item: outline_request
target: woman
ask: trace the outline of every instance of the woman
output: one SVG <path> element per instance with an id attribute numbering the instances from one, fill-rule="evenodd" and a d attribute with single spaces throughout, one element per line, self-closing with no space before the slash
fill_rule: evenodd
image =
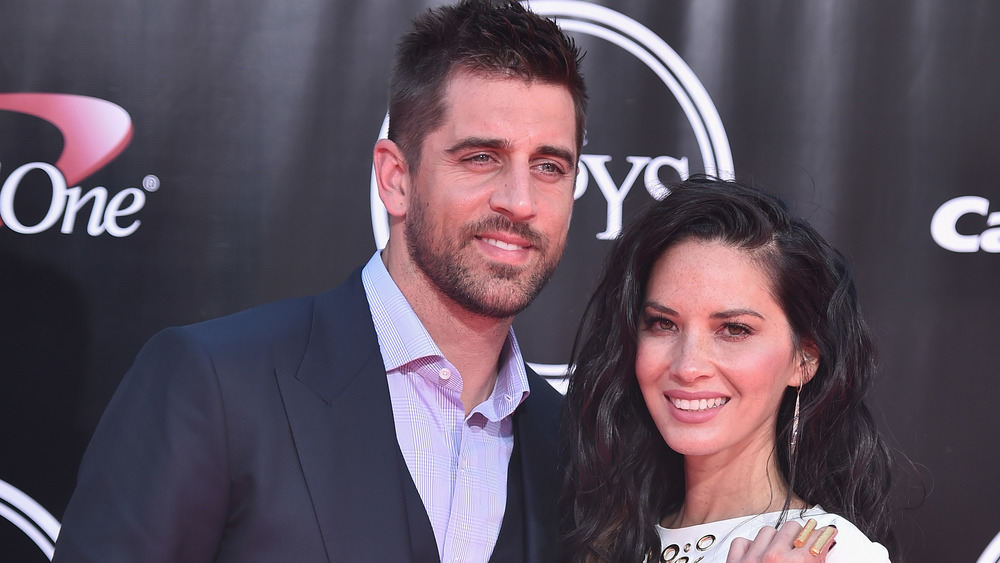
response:
<path id="1" fill-rule="evenodd" d="M 801 525 L 836 526 L 836 542 L 826 542 L 827 562 L 885 562 L 894 544 L 889 517 L 890 457 L 863 402 L 876 369 L 871 335 L 858 310 L 854 283 L 845 260 L 802 220 L 792 217 L 777 198 L 734 182 L 698 176 L 671 188 L 670 195 L 651 206 L 614 244 L 578 335 L 567 402 L 570 443 L 569 477 L 564 495 L 567 524 L 566 545 L 570 561 L 707 563 L 726 560 L 729 549 L 742 554 L 759 534 L 787 552 L 782 560 L 805 560 L 808 548 L 824 547 L 815 531 L 794 542 Z"/>

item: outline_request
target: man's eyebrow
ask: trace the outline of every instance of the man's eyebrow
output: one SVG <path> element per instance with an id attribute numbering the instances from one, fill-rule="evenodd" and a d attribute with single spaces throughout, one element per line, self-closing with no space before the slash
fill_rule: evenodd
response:
<path id="1" fill-rule="evenodd" d="M 509 148 L 510 143 L 504 139 L 494 138 L 468 137 L 460 140 L 454 145 L 446 149 L 447 154 L 451 154 L 471 148 L 480 148 L 503 149 Z"/>
<path id="2" fill-rule="evenodd" d="M 574 152 L 560 147 L 548 145 L 543 145 L 535 152 L 553 157 L 561 159 L 570 164 L 570 166 L 575 167 L 577 159 Z"/>
<path id="3" fill-rule="evenodd" d="M 510 149 L 510 144 L 508 140 L 498 138 L 468 137 L 458 141 L 457 143 L 446 149 L 445 153 L 452 154 L 472 148 L 501 149 Z M 563 160 L 567 162 L 571 166 L 575 167 L 577 159 L 573 151 L 561 147 L 550 145 L 541 145 L 535 151 L 536 153 Z"/>

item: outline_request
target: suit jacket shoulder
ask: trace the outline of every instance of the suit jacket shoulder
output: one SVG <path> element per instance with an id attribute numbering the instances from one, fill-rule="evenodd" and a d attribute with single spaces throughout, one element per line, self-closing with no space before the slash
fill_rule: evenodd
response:
<path id="1" fill-rule="evenodd" d="M 380 533 L 371 523 L 372 504 L 385 499 L 381 521 L 390 530 L 400 527 L 402 508 L 393 508 L 400 472 L 391 448 L 371 446 L 394 442 L 390 406 L 378 346 L 360 279 L 359 270 L 344 284 L 324 294 L 278 302 L 214 320 L 161 331 L 143 347 L 105 411 L 82 462 L 75 491 L 64 516 L 55 561 L 327 561 L 329 549 L 344 547 L 344 556 L 378 544 Z"/>

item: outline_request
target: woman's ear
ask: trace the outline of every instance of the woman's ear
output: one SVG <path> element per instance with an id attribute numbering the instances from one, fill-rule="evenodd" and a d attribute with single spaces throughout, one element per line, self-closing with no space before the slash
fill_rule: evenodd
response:
<path id="1" fill-rule="evenodd" d="M 408 167 L 405 157 L 399 147 L 392 141 L 388 139 L 381 139 L 376 142 L 373 153 L 373 160 L 374 174 L 378 187 L 379 196 L 389 215 L 395 217 L 401 217 L 405 215 L 408 207 L 408 200 L 410 176 Z"/>
<path id="2" fill-rule="evenodd" d="M 815 375 L 817 371 L 820 359 L 818 347 L 812 342 L 802 343 L 798 354 L 799 358 L 799 363 L 795 377 L 796 381 L 789 384 L 793 386 L 806 385 Z"/>

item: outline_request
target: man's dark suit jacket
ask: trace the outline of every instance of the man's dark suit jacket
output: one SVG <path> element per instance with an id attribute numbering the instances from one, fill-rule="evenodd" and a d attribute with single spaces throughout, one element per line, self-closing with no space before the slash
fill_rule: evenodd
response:
<path id="1" fill-rule="evenodd" d="M 274 303 L 216 320 L 160 332 L 143 348 L 107 408 L 81 464 L 77 488 L 66 510 L 54 562 L 216 562 L 417 561 L 410 548 L 416 538 L 411 537 L 404 491 L 412 485 L 396 439 L 384 365 L 358 270 L 343 285 L 320 295 Z M 551 562 L 558 528 L 557 502 L 561 481 L 557 460 L 557 425 L 560 396 L 543 379 L 529 372 L 530 395 L 514 413 L 515 446 L 521 452 L 524 562 Z"/>

